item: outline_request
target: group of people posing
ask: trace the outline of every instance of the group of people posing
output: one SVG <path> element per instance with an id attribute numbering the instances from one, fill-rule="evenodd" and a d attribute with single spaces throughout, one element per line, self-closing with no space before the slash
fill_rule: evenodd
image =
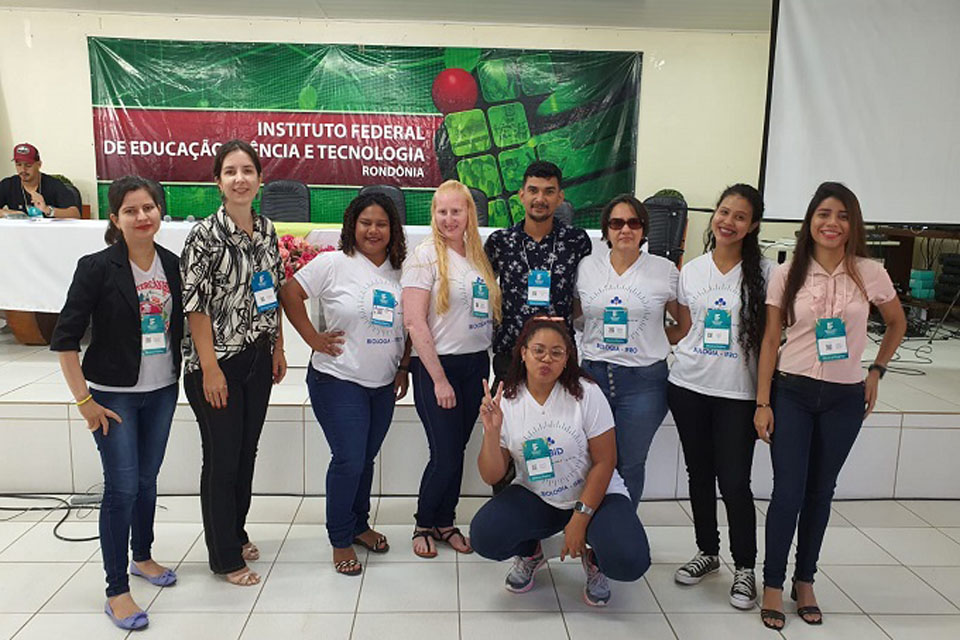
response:
<path id="1" fill-rule="evenodd" d="M 161 219 L 154 183 L 128 175 L 109 186 L 108 248 L 80 260 L 52 342 L 72 392 L 100 450 L 105 482 L 99 534 L 107 583 L 105 613 L 122 629 L 143 628 L 149 618 L 130 596 L 128 574 L 168 587 L 178 576 L 151 558 L 157 479 L 177 399 L 179 376 L 200 428 L 203 454 L 200 495 L 210 569 L 234 585 L 255 585 L 261 579 L 251 566 L 260 552 L 245 530 L 257 448 L 272 388 L 286 373 L 281 311 L 312 350 L 306 381 L 314 413 L 333 454 L 326 475 L 326 524 L 335 572 L 352 577 L 364 571 L 353 545 L 386 554 L 391 543 L 368 523 L 374 462 L 391 423 L 396 402 L 411 386 L 431 454 L 421 479 L 412 543 L 416 556 L 435 558 L 438 544 L 497 560 L 514 559 L 504 585 L 515 593 L 530 590 L 545 559 L 541 541 L 563 531 L 561 557 L 579 558 L 586 574 L 583 599 L 601 607 L 612 597 L 608 580 L 637 581 L 650 565 L 650 549 L 638 513 L 650 445 L 669 408 L 677 424 L 686 461 L 698 552 L 674 574 L 678 583 L 694 584 L 720 568 L 715 486 L 719 486 L 727 511 L 735 569 L 729 602 L 742 609 L 756 606 L 756 518 L 749 478 L 757 436 L 771 445 L 775 487 L 767 514 L 761 619 L 773 629 L 784 625 L 782 594 L 791 539 L 798 532 L 792 591 L 804 622 L 821 624 L 812 584 L 838 472 L 877 396 L 877 384 L 904 331 L 905 320 L 884 267 L 866 257 L 862 214 L 855 195 L 838 182 L 821 184 L 809 205 L 792 262 L 778 267 L 762 257 L 757 239 L 764 206 L 758 191 L 741 183 L 725 189 L 710 220 L 707 252 L 682 267 L 642 249 L 650 224 L 644 205 L 630 194 L 617 197 L 601 211 L 601 231 L 609 250 L 594 252 L 587 232 L 564 224 L 552 215 L 563 199 L 560 169 L 542 161 L 529 165 L 519 195 L 526 219 L 481 241 L 474 202 L 465 185 L 447 180 L 432 198 L 431 235 L 408 253 L 397 209 L 389 198 L 375 194 L 357 196 L 345 210 L 338 251 L 321 254 L 286 280 L 274 226 L 251 207 L 262 181 L 260 160 L 251 145 L 235 139 L 221 145 L 212 170 L 224 204 L 190 231 L 180 258 L 153 242 Z M 478 418 L 484 427 L 478 470 L 495 494 L 472 519 L 468 536 L 455 526 L 466 447 Z M 865 377 L 861 368 L 870 303 L 877 306 L 888 326 L 878 354 Z M 319 299 L 322 318 L 315 326 L 305 309 L 307 299 Z M 80 366 L 80 341 L 92 322 L 91 340 Z"/>

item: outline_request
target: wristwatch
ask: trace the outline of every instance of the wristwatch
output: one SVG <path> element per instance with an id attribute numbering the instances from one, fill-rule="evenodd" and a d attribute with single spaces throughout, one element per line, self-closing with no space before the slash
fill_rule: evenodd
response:
<path id="1" fill-rule="evenodd" d="M 578 500 L 574 506 L 574 511 L 582 513 L 588 516 L 592 516 L 594 514 L 595 510 L 582 502 Z"/>
<path id="2" fill-rule="evenodd" d="M 868 368 L 868 373 L 875 370 L 879 372 L 879 378 L 882 379 L 886 373 L 887 369 L 885 366 L 878 363 L 872 363 Z"/>

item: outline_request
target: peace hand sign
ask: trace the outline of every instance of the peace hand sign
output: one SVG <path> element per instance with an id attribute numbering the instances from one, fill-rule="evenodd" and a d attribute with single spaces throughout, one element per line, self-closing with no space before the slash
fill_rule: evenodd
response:
<path id="1" fill-rule="evenodd" d="M 501 429 L 503 421 L 503 414 L 500 404 L 502 399 L 503 389 L 502 383 L 498 384 L 495 395 L 491 396 L 491 391 L 488 382 L 484 378 L 483 383 L 484 394 L 481 404 L 480 413 L 485 433 L 498 434 Z"/>

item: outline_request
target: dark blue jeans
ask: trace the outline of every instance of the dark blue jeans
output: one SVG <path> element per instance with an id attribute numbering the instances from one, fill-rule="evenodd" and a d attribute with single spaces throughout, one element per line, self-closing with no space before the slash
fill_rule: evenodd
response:
<path id="1" fill-rule="evenodd" d="M 158 390 L 142 393 L 122 393 L 91 390 L 94 401 L 118 414 L 123 423 L 110 420 L 108 433 L 105 437 L 101 428 L 93 433 L 103 466 L 104 490 L 99 516 L 99 531 L 101 550 L 107 583 L 106 596 L 113 597 L 129 591 L 127 546 L 129 541 L 134 561 L 140 562 L 151 559 L 151 547 L 154 540 L 153 528 L 156 504 L 157 478 L 164 455 L 179 391 L 179 383 Z"/>
<path id="2" fill-rule="evenodd" d="M 774 378 L 773 406 L 774 422 L 771 451 L 774 479 L 773 494 L 766 516 L 766 555 L 764 565 L 764 586 L 778 589 L 783 587 L 790 545 L 795 530 L 797 534 L 795 580 L 813 582 L 819 555 L 830 514 L 832 499 L 839 473 L 857 437 L 864 418 L 864 385 L 832 383 L 778 372 Z"/>
<path id="3" fill-rule="evenodd" d="M 483 393 L 482 381 L 488 377 L 490 365 L 488 353 L 484 351 L 470 354 L 439 356 L 446 376 L 456 395 L 456 407 L 445 410 L 437 405 L 433 379 L 417 357 L 410 360 L 416 410 L 425 429 L 430 451 L 430 458 L 421 479 L 416 517 L 417 527 L 448 527 L 454 524 L 456 507 L 459 501 L 464 462 L 464 452 L 478 417 Z"/>
<path id="4" fill-rule="evenodd" d="M 551 506 L 521 485 L 510 485 L 485 504 L 473 518 L 470 529 L 471 544 L 476 552 L 483 557 L 498 561 L 517 556 L 530 556 L 535 552 L 539 542 L 563 530 L 573 514 L 573 509 L 565 510 Z M 608 578 L 629 583 L 638 580 L 651 565 L 649 544 L 643 527 L 630 500 L 625 496 L 618 494 L 607 494 L 587 525 L 587 542 L 593 548 L 598 566 Z"/>
<path id="5" fill-rule="evenodd" d="M 392 420 L 395 402 L 392 383 L 378 388 L 369 388 L 319 372 L 310 366 L 307 373 L 307 383 L 312 407 L 333 455 L 326 474 L 326 525 L 330 542 L 336 548 L 351 547 L 354 537 L 369 529 L 370 496 L 375 460 Z"/>
<path id="6" fill-rule="evenodd" d="M 667 412 L 667 384 L 668 368 L 664 360 L 645 367 L 628 367 L 600 361 L 583 360 L 582 367 L 600 386 L 610 405 L 614 416 L 618 456 L 618 469 L 626 484 L 635 507 L 640 503 L 644 487 L 646 459 L 653 439 Z"/>

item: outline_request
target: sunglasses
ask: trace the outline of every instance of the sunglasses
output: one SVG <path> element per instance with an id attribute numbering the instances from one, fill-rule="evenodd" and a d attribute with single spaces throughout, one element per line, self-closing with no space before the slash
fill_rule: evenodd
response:
<path id="1" fill-rule="evenodd" d="M 609 229 L 614 230 L 621 230 L 626 225 L 632 230 L 640 230 L 643 226 L 642 221 L 638 218 L 631 218 L 627 220 L 620 218 L 611 218 L 608 222 Z"/>

